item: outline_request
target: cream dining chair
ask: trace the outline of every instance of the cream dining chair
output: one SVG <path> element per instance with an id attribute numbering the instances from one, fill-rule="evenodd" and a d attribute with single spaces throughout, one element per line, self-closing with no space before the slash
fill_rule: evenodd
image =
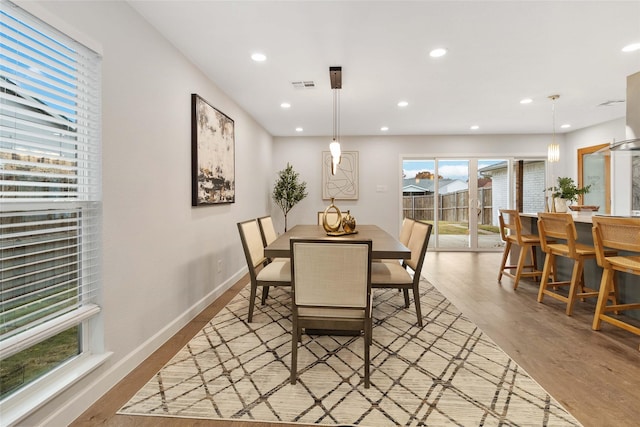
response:
<path id="1" fill-rule="evenodd" d="M 414 225 L 416 221 L 410 218 L 404 218 L 403 220 L 399 237 L 399 240 L 403 245 L 408 247 L 409 242 L 412 230 Z M 400 262 L 406 268 L 406 260 L 399 261 L 395 259 L 385 259 L 382 261 L 396 263 Z"/>
<path id="2" fill-rule="evenodd" d="M 404 294 L 405 308 L 409 308 L 409 290 L 413 290 L 413 295 L 418 325 L 422 328 L 423 324 L 420 303 L 419 288 L 420 278 L 429 241 L 432 229 L 432 224 L 416 221 L 413 226 L 407 246 L 411 252 L 411 258 L 406 261 L 406 265 L 413 271 L 412 275 L 404 266 L 397 262 L 382 262 L 372 263 L 372 288 L 385 288 L 402 289 Z"/>
<path id="3" fill-rule="evenodd" d="M 370 346 L 372 342 L 371 291 L 371 262 L 372 244 L 371 240 L 351 240 L 347 241 L 318 239 L 290 239 L 292 279 L 292 344 L 290 382 L 295 385 L 298 377 L 297 365 L 298 345 L 303 330 L 313 329 L 326 331 L 341 330 L 358 331 L 364 333 L 364 388 L 370 388 Z"/>
<path id="4" fill-rule="evenodd" d="M 269 286 L 291 286 L 291 268 L 289 259 L 269 261 L 264 255 L 264 246 L 257 219 L 252 219 L 237 224 L 249 272 L 251 284 L 248 318 L 248 322 L 252 322 L 255 300 L 258 286 L 263 287 L 263 305 L 265 302 Z"/>

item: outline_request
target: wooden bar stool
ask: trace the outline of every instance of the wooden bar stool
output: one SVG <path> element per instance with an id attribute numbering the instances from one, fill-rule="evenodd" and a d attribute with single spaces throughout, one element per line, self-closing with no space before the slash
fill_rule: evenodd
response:
<path id="1" fill-rule="evenodd" d="M 513 288 L 516 290 L 521 277 L 532 277 L 536 278 L 541 276 L 542 272 L 538 270 L 535 247 L 540 245 L 540 236 L 532 234 L 523 234 L 519 213 L 517 210 L 499 209 L 499 218 L 501 238 L 505 243 L 505 247 L 502 259 L 498 279 L 499 283 L 504 274 L 514 279 Z M 508 256 L 513 245 L 520 246 L 520 253 L 517 265 L 506 265 Z M 530 256 L 531 264 L 526 264 L 526 259 L 528 253 Z M 510 271 L 514 269 L 516 270 L 515 275 Z M 530 271 L 525 271 L 525 269 L 530 269 Z"/>
<path id="2" fill-rule="evenodd" d="M 598 291 L 585 287 L 584 274 L 584 264 L 587 259 L 596 260 L 596 250 L 594 246 L 576 242 L 577 232 L 572 215 L 565 213 L 538 213 L 538 228 L 542 249 L 546 255 L 537 301 L 542 303 L 545 294 L 553 298 L 567 303 L 566 310 L 567 315 L 571 316 L 576 298 L 584 299 L 598 296 Z M 554 265 L 556 256 L 565 257 L 573 260 L 572 278 L 568 281 L 559 281 L 554 277 L 549 281 L 550 276 Z M 557 292 L 557 288 L 569 285 L 568 296 Z M 612 293 L 609 297 L 613 298 L 614 304 L 617 300 L 617 293 Z M 615 255 L 616 251 L 605 251 L 609 257 Z M 548 241 L 549 238 L 556 240 L 555 242 Z"/>
<path id="3" fill-rule="evenodd" d="M 640 309 L 640 303 L 617 304 L 607 305 L 609 292 L 616 291 L 615 273 L 619 272 L 636 275 L 640 275 L 640 218 L 630 218 L 594 216 L 592 230 L 598 263 L 603 269 L 603 273 L 592 328 L 594 330 L 600 330 L 602 320 L 640 336 L 640 328 L 626 322 L 621 318 L 615 318 L 605 313 Z M 632 252 L 628 255 L 608 256 L 606 248 Z"/>

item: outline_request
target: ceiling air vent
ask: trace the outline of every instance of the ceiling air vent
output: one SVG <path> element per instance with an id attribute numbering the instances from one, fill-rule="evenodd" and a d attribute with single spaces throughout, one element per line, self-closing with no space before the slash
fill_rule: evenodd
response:
<path id="1" fill-rule="evenodd" d="M 291 83 L 295 90 L 296 89 L 311 89 L 315 88 L 315 83 L 312 81 L 295 81 Z"/>
<path id="2" fill-rule="evenodd" d="M 621 103 L 625 103 L 625 100 L 610 100 L 597 105 L 606 107 L 609 106 L 613 106 Z"/>

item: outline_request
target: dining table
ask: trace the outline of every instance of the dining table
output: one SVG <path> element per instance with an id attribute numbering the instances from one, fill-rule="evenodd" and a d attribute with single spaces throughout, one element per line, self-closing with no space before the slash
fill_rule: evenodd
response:
<path id="1" fill-rule="evenodd" d="M 372 242 L 372 259 L 411 259 L 411 251 L 405 246 L 395 237 L 378 226 L 366 224 L 357 226 L 354 233 L 339 235 L 329 235 L 322 225 L 314 225 L 301 224 L 293 227 L 281 235 L 274 241 L 264 248 L 264 255 L 268 258 L 290 258 L 290 239 L 295 238 L 327 239 L 340 240 L 355 240 L 370 239 Z"/>

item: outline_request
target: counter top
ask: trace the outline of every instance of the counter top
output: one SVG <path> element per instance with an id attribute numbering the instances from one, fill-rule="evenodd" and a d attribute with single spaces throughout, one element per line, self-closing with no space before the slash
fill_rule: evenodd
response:
<path id="1" fill-rule="evenodd" d="M 585 223 L 592 224 L 592 216 L 598 213 L 587 211 L 582 212 L 567 212 L 572 215 L 574 222 L 581 223 Z M 520 216 L 525 217 L 533 218 L 537 218 L 537 213 L 520 213 Z"/>

